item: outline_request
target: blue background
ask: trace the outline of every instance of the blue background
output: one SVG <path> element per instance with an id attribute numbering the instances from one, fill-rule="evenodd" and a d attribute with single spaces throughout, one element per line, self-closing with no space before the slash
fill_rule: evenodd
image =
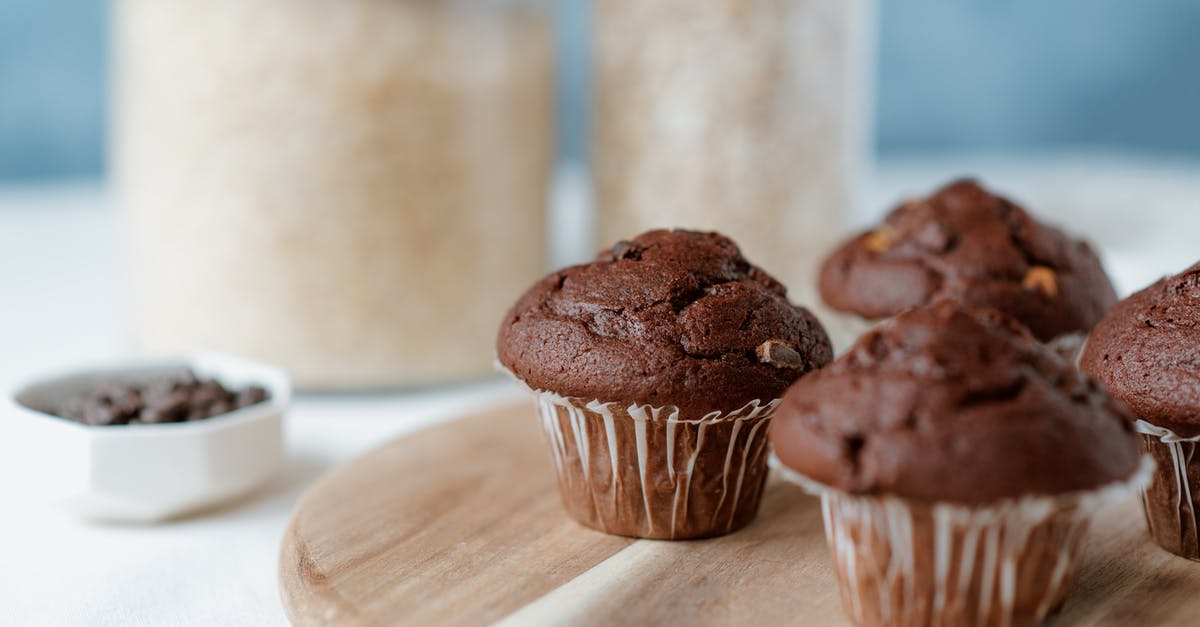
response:
<path id="1" fill-rule="evenodd" d="M 1143 152 L 1200 155 L 1200 0 L 880 0 L 876 90 L 877 149 L 883 154 L 954 150 L 1033 151 L 1098 147 Z M 62 177 L 97 177 L 103 173 L 105 103 L 106 4 L 99 0 L 0 0 L 0 180 L 29 180 Z M 580 0 L 560 0 L 564 117 L 559 141 L 566 156 L 582 156 L 585 91 L 587 12 Z"/>

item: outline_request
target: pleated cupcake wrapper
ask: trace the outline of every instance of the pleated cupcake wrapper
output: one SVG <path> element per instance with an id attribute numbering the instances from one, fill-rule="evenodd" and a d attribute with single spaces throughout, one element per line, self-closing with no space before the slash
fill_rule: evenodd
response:
<path id="1" fill-rule="evenodd" d="M 1069 362 L 1077 366 L 1088 337 L 1087 333 L 1078 331 L 1063 334 L 1058 336 L 1046 343 L 1049 347 Z"/>
<path id="2" fill-rule="evenodd" d="M 675 539 L 705 537 L 727 533 L 747 524 L 756 514 L 767 474 L 767 424 L 779 401 L 751 401 L 736 411 L 687 416 L 676 407 L 620 403 L 565 397 L 549 391 L 531 389 L 536 401 L 566 510 L 580 523 L 609 533 L 646 538 Z"/>
<path id="3" fill-rule="evenodd" d="M 1182 437 L 1170 429 L 1139 420 L 1135 424 L 1142 437 L 1143 449 L 1159 463 L 1154 481 L 1143 490 L 1142 498 L 1150 534 L 1160 546 L 1173 553 L 1194 560 L 1200 560 L 1200 525 L 1197 514 L 1197 500 L 1199 496 L 1193 475 L 1200 476 L 1200 460 L 1195 457 L 1200 436 Z"/>
<path id="4" fill-rule="evenodd" d="M 1079 346 L 1075 353 L 1075 357 L 1071 361 L 1077 369 L 1081 369 L 1082 358 L 1087 346 L 1087 344 L 1090 338 L 1090 333 L 1081 333 L 1080 334 Z"/>
<path id="5" fill-rule="evenodd" d="M 1037 625 L 1061 603 L 1071 582 L 1091 514 L 1146 484 L 1154 466 L 1147 458 L 1132 478 L 1091 491 L 1053 496 L 1027 496 L 979 506 L 943 502 L 931 503 L 891 496 L 852 495 L 813 481 L 783 466 L 772 455 L 771 462 L 789 480 L 820 497 L 827 542 L 830 547 L 844 607 L 855 623 L 866 626 L 951 625 Z"/>

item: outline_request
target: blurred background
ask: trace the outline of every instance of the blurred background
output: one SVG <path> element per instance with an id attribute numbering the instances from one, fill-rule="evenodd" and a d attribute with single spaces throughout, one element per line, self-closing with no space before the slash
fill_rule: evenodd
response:
<path id="1" fill-rule="evenodd" d="M 931 0 L 879 3 L 874 148 L 883 156 L 942 151 L 1041 151 L 1087 148 L 1180 156 L 1200 156 L 1200 37 L 1200 4 L 1187 0 L 1064 0 L 1059 2 L 966 0 L 950 3 Z M 0 181 L 13 182 L 102 177 L 105 166 L 108 11 L 105 3 L 86 0 L 3 0 L 0 4 Z M 558 16 L 563 60 L 559 99 L 566 105 L 559 138 L 562 156 L 576 160 L 584 157 L 587 74 L 588 8 L 581 2 L 561 2 Z"/>
<path id="2" fill-rule="evenodd" d="M 1046 218 L 1096 242 L 1121 292 L 1192 262 L 1189 220 L 1200 220 L 1200 6 L 1187 0 L 962 1 L 712 0 L 699 8 L 677 0 L 439 0 L 350 0 L 335 4 L 313 0 L 115 0 L 111 2 L 4 0 L 0 2 L 0 215 L 0 240 L 9 268 L 37 267 L 7 280 L 43 303 L 8 313 L 33 325 L 76 325 L 73 311 L 52 307 L 85 297 L 105 331 L 97 345 L 157 354 L 205 347 L 283 363 L 306 389 L 381 389 L 478 378 L 490 374 L 494 325 L 514 296 L 549 267 L 586 259 L 597 249 L 651 227 L 686 226 L 726 231 L 803 302 L 814 303 L 813 267 L 849 229 L 869 223 L 900 200 L 964 175 L 974 175 Z"/>

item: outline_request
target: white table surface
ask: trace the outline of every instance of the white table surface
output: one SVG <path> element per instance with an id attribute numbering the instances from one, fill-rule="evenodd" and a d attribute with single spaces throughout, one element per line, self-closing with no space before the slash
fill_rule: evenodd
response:
<path id="1" fill-rule="evenodd" d="M 521 396 L 511 383 L 496 381 L 388 395 L 352 396 L 300 396 L 288 417 L 287 443 L 289 458 L 284 475 L 268 490 L 205 515 L 159 525 L 96 524 L 79 521 L 55 510 L 6 501 L 0 527 L 0 625 L 264 625 L 285 623 L 276 588 L 276 556 L 288 515 L 304 488 L 325 470 L 391 438 L 489 404 Z M 1200 257 L 1200 162 L 1062 155 L 1022 158 L 964 156 L 886 162 L 866 186 L 854 222 L 862 224 L 897 199 L 922 193 L 953 175 L 976 173 L 1053 221 L 1065 223 L 1097 242 L 1121 292 L 1128 292 L 1165 273 L 1179 271 Z M 74 184 L 0 189 L 0 388 L 6 389 L 35 373 L 129 355 L 122 328 L 119 259 L 114 217 L 100 185 Z M 19 470 L 5 467 L 0 459 L 0 494 L 9 493 L 4 482 L 21 481 Z M 557 249 L 560 261 L 572 256 L 570 244 Z M 569 232 L 575 220 L 561 222 Z"/>

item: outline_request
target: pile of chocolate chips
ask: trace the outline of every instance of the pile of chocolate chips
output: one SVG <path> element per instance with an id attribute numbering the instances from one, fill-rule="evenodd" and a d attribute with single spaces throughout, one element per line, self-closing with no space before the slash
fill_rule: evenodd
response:
<path id="1" fill-rule="evenodd" d="M 140 382 L 119 382 L 107 383 L 66 400 L 55 413 L 60 417 L 88 425 L 102 426 L 136 424 L 157 424 L 201 420 L 265 401 L 268 397 L 266 389 L 254 385 L 240 390 L 228 390 L 215 380 L 198 378 L 193 371 L 186 372 L 150 378 Z"/>

